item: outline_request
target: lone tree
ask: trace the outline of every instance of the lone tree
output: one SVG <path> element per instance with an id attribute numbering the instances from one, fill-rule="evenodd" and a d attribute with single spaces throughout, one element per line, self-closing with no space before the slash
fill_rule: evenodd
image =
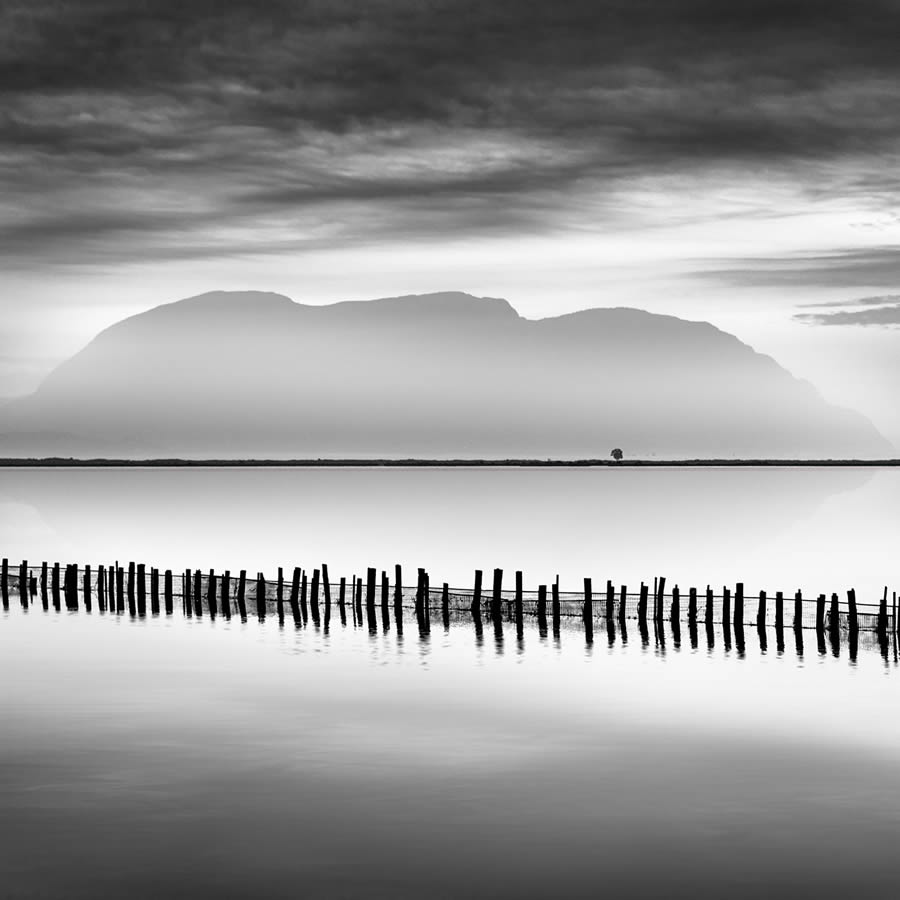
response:
<path id="1" fill-rule="evenodd" d="M 620 462 L 623 457 L 623 452 L 620 448 L 616 448 L 611 451 L 611 456 L 616 462 Z"/>

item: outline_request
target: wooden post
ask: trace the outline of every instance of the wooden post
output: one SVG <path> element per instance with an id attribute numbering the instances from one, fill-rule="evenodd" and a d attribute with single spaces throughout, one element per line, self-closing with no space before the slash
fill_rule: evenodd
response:
<path id="1" fill-rule="evenodd" d="M 232 615 L 230 595 L 230 570 L 225 570 L 222 578 L 221 595 L 221 600 L 222 610 L 227 620 L 230 620 Z"/>
<path id="2" fill-rule="evenodd" d="M 666 578 L 660 576 L 658 584 L 658 601 L 656 605 L 656 614 L 658 622 L 662 622 L 664 613 L 663 612 L 664 606 L 665 590 Z"/>
<path id="3" fill-rule="evenodd" d="M 301 576 L 301 569 L 298 567 L 294 567 L 293 571 L 290 595 L 289 600 L 291 611 L 295 626 L 302 626 L 302 618 L 299 603 L 299 596 Z"/>
<path id="4" fill-rule="evenodd" d="M 357 620 L 360 626 L 362 625 L 362 580 L 360 577 L 356 577 L 355 582 L 356 587 L 355 606 Z"/>
<path id="5" fill-rule="evenodd" d="M 826 594 L 820 594 L 817 599 L 816 614 L 816 630 L 821 632 L 824 628 L 824 621 Z"/>
<path id="6" fill-rule="evenodd" d="M 430 577 L 427 571 L 425 571 L 424 576 L 424 618 L 426 623 L 426 627 L 430 632 Z"/>
<path id="7" fill-rule="evenodd" d="M 194 587 L 193 591 L 194 607 L 195 613 L 197 617 L 202 617 L 202 576 L 201 571 L 199 568 L 194 571 Z"/>
<path id="8" fill-rule="evenodd" d="M 608 580 L 606 586 L 606 593 L 605 616 L 608 620 L 614 619 L 615 615 L 615 590 L 611 581 L 612 580 Z"/>
<path id="9" fill-rule="evenodd" d="M 192 588 L 192 573 L 190 569 L 186 569 L 182 576 L 182 595 L 183 613 L 189 618 L 193 618 L 193 603 L 191 594 Z"/>
<path id="10" fill-rule="evenodd" d="M 626 585 L 621 585 L 619 595 L 618 618 L 620 625 L 624 625 L 627 614 L 627 598 L 628 594 Z"/>
<path id="11" fill-rule="evenodd" d="M 537 612 L 540 632 L 541 637 L 546 637 L 547 623 L 547 585 L 541 584 L 538 588 Z"/>
<path id="12" fill-rule="evenodd" d="M 763 589 L 759 594 L 757 613 L 757 628 L 766 628 L 767 612 L 767 592 Z"/>
<path id="13" fill-rule="evenodd" d="M 97 588 L 99 612 L 106 612 L 106 574 L 104 565 L 98 565 Z M 46 602 L 46 583 L 47 575 L 45 562 L 42 572 L 42 591 Z"/>
<path id="14" fill-rule="evenodd" d="M 83 580 L 83 598 L 86 612 L 92 612 L 92 574 L 90 564 L 86 564 L 84 569 Z"/>
<path id="15" fill-rule="evenodd" d="M 216 617 L 218 610 L 217 584 L 214 569 L 210 569 L 208 577 L 207 592 L 207 603 L 209 612 L 211 619 Z"/>
<path id="16" fill-rule="evenodd" d="M 4 557 L 0 563 L 0 594 L 2 594 L 2 603 L 4 609 L 8 609 L 9 605 L 8 574 L 9 567 L 8 558 Z"/>
<path id="17" fill-rule="evenodd" d="M 46 610 L 49 608 L 48 593 L 49 582 L 48 577 L 48 566 L 47 561 L 43 561 L 41 566 L 40 589 L 43 609 Z"/>
<path id="18" fill-rule="evenodd" d="M 164 594 L 165 612 L 167 616 L 172 615 L 174 610 L 173 595 L 173 574 L 171 570 L 167 569 L 164 574 Z"/>
<path id="19" fill-rule="evenodd" d="M 840 623 L 839 618 L 839 598 L 837 593 L 832 593 L 829 615 L 829 626 L 832 631 L 837 631 Z"/>
<path id="20" fill-rule="evenodd" d="M 475 570 L 473 596 L 471 607 L 472 611 L 480 610 L 481 597 L 482 591 L 482 582 L 483 574 L 482 570 Z"/>
<path id="21" fill-rule="evenodd" d="M 722 619 L 724 624 L 731 624 L 731 596 L 730 589 L 726 587 L 723 587 Z"/>
<path id="22" fill-rule="evenodd" d="M 301 592 L 300 599 L 301 613 L 304 625 L 308 624 L 309 617 L 307 600 L 308 584 L 306 572 L 304 569 L 301 575 Z"/>
<path id="23" fill-rule="evenodd" d="M 711 587 L 708 583 L 706 590 L 705 605 L 705 622 L 710 626 L 714 621 L 714 595 Z"/>
<path id="24" fill-rule="evenodd" d="M 775 620 L 776 630 L 782 630 L 784 622 L 784 599 L 782 591 L 777 591 L 775 601 L 776 605 L 775 612 Z"/>
<path id="25" fill-rule="evenodd" d="M 423 614 L 424 602 L 424 580 L 425 570 L 422 568 L 418 568 L 417 577 L 417 582 L 415 606 L 417 616 L 421 616 Z"/>
<path id="26" fill-rule="evenodd" d="M 367 567 L 366 592 L 366 607 L 374 606 L 375 602 L 376 584 L 376 569 L 372 567 Z"/>
<path id="27" fill-rule="evenodd" d="M 150 572 L 151 594 L 151 614 L 158 617 L 160 610 L 159 585 L 159 570 L 153 566 Z"/>
<path id="28" fill-rule="evenodd" d="M 793 629 L 802 629 L 803 617 L 803 609 L 802 605 L 803 601 L 801 589 L 796 591 L 794 601 Z"/>
<path id="29" fill-rule="evenodd" d="M 674 623 L 680 622 L 680 589 L 676 584 L 672 591 L 672 599 L 670 611 L 670 620 Z"/>
<path id="30" fill-rule="evenodd" d="M 135 567 L 134 561 L 130 561 L 128 565 L 127 596 L 129 609 L 129 613 L 133 618 L 136 614 Z"/>
<path id="31" fill-rule="evenodd" d="M 23 608 L 27 609 L 29 605 L 27 577 L 28 567 L 27 560 L 23 560 L 20 565 L 19 570 L 18 585 L 20 600 Z"/>
<path id="32" fill-rule="evenodd" d="M 54 608 L 58 612 L 61 608 L 60 593 L 60 565 L 58 562 L 54 562 L 51 574 L 51 591 Z"/>
<path id="33" fill-rule="evenodd" d="M 887 586 L 885 586 L 883 596 L 881 600 L 877 620 L 876 630 L 880 638 L 886 636 L 888 627 L 887 600 Z"/>
<path id="34" fill-rule="evenodd" d="M 743 583 L 737 583 L 735 591 L 734 614 L 734 623 L 742 625 L 744 624 L 744 587 Z"/>
<path id="35" fill-rule="evenodd" d="M 855 589 L 849 589 L 848 591 L 849 625 L 850 632 L 854 632 L 858 631 L 858 615 Z"/>
<path id="36" fill-rule="evenodd" d="M 284 584 L 283 567 L 279 566 L 277 572 L 276 600 L 279 623 L 283 623 L 284 619 Z"/>
<path id="37" fill-rule="evenodd" d="M 646 626 L 648 609 L 648 586 L 643 582 L 641 581 L 638 605 L 638 617 L 640 622 Z"/>
<path id="38" fill-rule="evenodd" d="M 688 621 L 695 624 L 697 620 L 698 608 L 698 595 L 697 590 L 694 586 L 689 589 L 688 614 Z"/>
<path id="39" fill-rule="evenodd" d="M 447 582 L 444 582 L 442 586 L 442 614 L 443 624 L 445 631 L 449 631 L 450 622 L 449 611 L 449 586 Z"/>
<path id="40" fill-rule="evenodd" d="M 584 585 L 583 606 L 582 613 L 584 621 L 588 622 L 592 621 L 593 606 L 592 587 L 592 579 L 587 576 L 584 580 Z"/>
<path id="41" fill-rule="evenodd" d="M 402 606 L 402 569 L 400 564 L 395 564 L 394 589 L 394 597 L 395 611 Z"/>
<path id="42" fill-rule="evenodd" d="M 243 622 L 247 620 L 247 612 L 245 600 L 246 572 L 245 570 L 240 570 L 239 575 L 237 601 L 239 614 Z"/>
<path id="43" fill-rule="evenodd" d="M 78 601 L 77 566 L 73 564 L 66 567 L 66 584 L 65 589 L 67 609 L 74 610 L 78 610 Z"/>
<path id="44" fill-rule="evenodd" d="M 117 614 L 123 614 L 125 610 L 126 595 L 125 592 L 125 569 L 116 562 L 116 583 L 117 605 Z"/>
<path id="45" fill-rule="evenodd" d="M 144 564 L 139 564 L 136 568 L 138 612 L 139 616 L 146 617 L 146 573 Z"/>
<path id="46" fill-rule="evenodd" d="M 384 613 L 387 613 L 389 606 L 390 591 L 389 586 L 389 581 L 387 572 L 383 570 L 381 574 L 381 606 Z"/>
<path id="47" fill-rule="evenodd" d="M 317 628 L 320 624 L 319 601 L 319 588 L 320 572 L 318 568 L 314 568 L 311 585 L 310 598 L 310 606 L 311 616 L 314 624 Z"/>
<path id="48" fill-rule="evenodd" d="M 495 622 L 500 620 L 501 616 L 502 590 L 502 585 L 503 569 L 495 568 L 493 574 L 493 585 L 491 606 L 492 616 Z"/>
<path id="49" fill-rule="evenodd" d="M 264 621 L 266 614 L 266 585 L 263 573 L 258 571 L 256 586 L 256 594 L 255 598 L 257 615 L 260 622 Z"/>
<path id="50" fill-rule="evenodd" d="M 323 563 L 321 567 L 323 592 L 325 608 L 325 619 L 326 625 L 329 623 L 331 610 L 331 590 L 327 564 Z M 387 607 L 387 589 L 385 589 L 384 606 Z M 386 574 L 384 578 L 386 582 Z"/>
<path id="51" fill-rule="evenodd" d="M 552 617 L 554 624 L 554 634 L 558 633 L 558 628 L 560 616 L 559 578 L 557 574 L 552 585 L 552 596 L 551 607 Z"/>
<path id="52" fill-rule="evenodd" d="M 520 570 L 515 572 L 515 591 L 514 610 L 517 623 L 522 620 L 523 614 L 523 574 Z"/>
<path id="53" fill-rule="evenodd" d="M 341 576 L 339 583 L 339 596 L 338 603 L 341 622 L 341 626 L 346 626 L 346 578 Z"/>

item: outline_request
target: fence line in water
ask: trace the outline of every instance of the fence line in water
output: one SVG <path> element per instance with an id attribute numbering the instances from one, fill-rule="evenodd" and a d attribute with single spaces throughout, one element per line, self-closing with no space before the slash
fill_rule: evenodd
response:
<path id="1" fill-rule="evenodd" d="M 4 557 L 0 577 L 3 608 L 8 608 L 10 594 L 18 593 L 24 607 L 36 601 L 39 594 L 44 609 L 79 608 L 79 596 L 88 612 L 95 601 L 99 611 L 146 616 L 148 604 L 152 615 L 173 614 L 175 598 L 180 600 L 184 614 L 247 618 L 248 601 L 260 620 L 275 612 L 283 621 L 286 607 L 298 626 L 311 620 L 318 625 L 321 617 L 320 598 L 328 618 L 334 601 L 344 624 L 348 603 L 355 621 L 375 620 L 375 608 L 413 609 L 422 624 L 429 624 L 431 610 L 440 610 L 446 622 L 451 609 L 466 610 L 479 618 L 483 612 L 497 623 L 506 615 L 520 630 L 526 613 L 546 624 L 548 611 L 556 629 L 561 616 L 582 618 L 587 640 L 592 640 L 595 620 L 606 620 L 607 624 L 638 620 L 639 626 L 688 623 L 743 628 L 748 625 L 798 630 L 811 628 L 839 643 L 843 632 L 849 634 L 851 648 L 859 631 L 874 632 L 881 641 L 898 634 L 896 591 L 889 602 L 887 586 L 877 604 L 857 601 L 855 589 L 849 589 L 844 600 L 835 592 L 808 599 L 798 589 L 792 597 L 780 591 L 747 595 L 741 582 L 716 594 L 711 587 L 683 591 L 676 585 L 666 592 L 666 578 L 655 578 L 653 586 L 642 582 L 637 592 L 609 581 L 595 594 L 592 578 L 585 578 L 583 592 L 560 592 L 559 581 L 525 591 L 521 571 L 515 572 L 515 589 L 503 587 L 503 569 L 494 569 L 490 591 L 485 588 L 482 570 L 475 570 L 472 590 L 452 588 L 446 583 L 433 589 L 426 569 L 418 568 L 415 588 L 403 585 L 401 565 L 395 565 L 392 581 L 387 572 L 368 567 L 365 581 L 360 577 L 331 579 L 326 563 L 311 572 L 296 566 L 288 582 L 281 567 L 275 580 L 266 579 L 261 572 L 252 580 L 243 569 L 238 575 L 187 569 L 179 574 L 134 563 L 80 567 L 76 564 L 30 566 L 27 559 L 12 568 Z"/>

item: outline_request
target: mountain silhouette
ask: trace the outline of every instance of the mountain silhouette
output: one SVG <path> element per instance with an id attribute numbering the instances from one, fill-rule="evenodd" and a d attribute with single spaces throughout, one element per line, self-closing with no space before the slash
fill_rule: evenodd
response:
<path id="1" fill-rule="evenodd" d="M 627 308 L 600 308 L 539 320 L 522 319 L 507 301 L 452 292 L 310 306 L 270 292 L 213 292 L 157 307 L 111 326 L 48 376 L 35 393 L 6 405 L 0 451 L 3 455 L 288 457 L 607 457 L 612 447 L 622 447 L 627 457 L 868 457 L 889 454 L 892 448 L 863 416 L 829 406 L 809 384 L 796 379 L 774 361 L 711 325 Z"/>

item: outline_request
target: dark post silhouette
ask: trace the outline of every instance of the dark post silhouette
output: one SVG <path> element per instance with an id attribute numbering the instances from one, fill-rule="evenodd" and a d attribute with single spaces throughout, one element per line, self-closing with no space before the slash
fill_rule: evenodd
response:
<path id="1" fill-rule="evenodd" d="M 167 616 L 172 615 L 174 610 L 173 597 L 173 575 L 171 570 L 167 569 L 164 574 L 164 594 L 165 612 Z"/>
<path id="2" fill-rule="evenodd" d="M 723 624 L 730 625 L 731 621 L 731 593 L 729 588 L 723 586 L 723 597 L 722 614 Z"/>
<path id="3" fill-rule="evenodd" d="M 136 606 L 135 563 L 131 560 L 128 564 L 127 597 L 128 601 L 129 615 L 133 617 L 136 615 Z"/>
<path id="4" fill-rule="evenodd" d="M 767 592 L 763 589 L 759 594 L 756 622 L 758 628 L 765 628 L 767 616 Z"/>
<path id="5" fill-rule="evenodd" d="M 218 610 L 217 582 L 214 570 L 210 569 L 208 577 L 207 592 L 207 601 L 210 617 L 214 619 L 217 614 Z"/>
<path id="6" fill-rule="evenodd" d="M 310 611 L 314 626 L 318 627 L 320 623 L 319 592 L 320 570 L 314 567 L 313 576 L 311 581 L 310 594 Z"/>
<path id="7" fill-rule="evenodd" d="M 198 618 L 202 616 L 202 576 L 201 571 L 199 568 L 194 571 L 194 585 L 193 594 L 195 614 Z"/>
<path id="8" fill-rule="evenodd" d="M 825 607 L 826 597 L 825 594 L 820 594 L 817 599 L 816 612 L 816 630 L 821 632 L 824 628 Z"/>
<path id="9" fill-rule="evenodd" d="M 376 577 L 377 573 L 374 567 L 367 568 L 366 591 L 366 607 L 374 607 L 375 603 L 376 589 Z"/>
<path id="10" fill-rule="evenodd" d="M 395 564 L 394 591 L 395 614 L 396 616 L 396 609 L 402 606 L 402 569 L 400 564 Z"/>
<path id="11" fill-rule="evenodd" d="M 279 566 L 277 570 L 276 600 L 279 623 L 283 625 L 284 619 L 284 580 L 283 567 Z"/>
<path id="12" fill-rule="evenodd" d="M 877 620 L 876 631 L 880 637 L 886 636 L 888 627 L 887 600 L 887 586 L 885 586 L 883 596 L 881 600 Z"/>
<path id="13" fill-rule="evenodd" d="M 608 579 L 606 587 L 606 600 L 605 615 L 608 620 L 614 619 L 615 595 L 615 591 L 612 582 Z"/>
<path id="14" fill-rule="evenodd" d="M 839 627 L 839 599 L 837 593 L 832 593 L 829 615 L 829 628 L 835 632 Z"/>
<path id="15" fill-rule="evenodd" d="M 799 589 L 795 594 L 794 605 L 794 610 L 793 625 L 794 629 L 802 629 L 803 612 L 802 603 L 802 593 Z"/>
<path id="16" fill-rule="evenodd" d="M 294 567 L 293 572 L 289 601 L 293 619 L 296 626 L 302 626 L 302 619 L 299 602 L 299 598 L 301 575 L 301 571 L 300 567 Z"/>
<path id="17" fill-rule="evenodd" d="M 183 576 L 183 588 L 182 595 L 184 611 L 190 619 L 193 614 L 192 585 L 192 571 L 188 567 Z"/>
<path id="18" fill-rule="evenodd" d="M 136 574 L 137 582 L 137 589 L 138 611 L 140 617 L 146 617 L 146 572 L 144 564 L 138 564 Z"/>
<path id="19" fill-rule="evenodd" d="M 346 626 L 346 578 L 341 576 L 339 583 L 339 596 L 338 600 L 339 612 L 342 626 Z"/>
<path id="20" fill-rule="evenodd" d="M 239 574 L 237 600 L 239 613 L 242 621 L 246 622 L 247 618 L 247 612 L 245 599 L 246 577 L 246 570 L 240 570 Z"/>
<path id="21" fill-rule="evenodd" d="M 151 591 L 151 614 L 158 617 L 160 610 L 159 583 L 159 570 L 153 566 L 150 573 Z"/>
<path id="22" fill-rule="evenodd" d="M 518 622 L 522 619 L 523 609 L 523 573 L 520 571 L 516 571 L 515 576 L 515 607 L 514 605 L 516 620 Z"/>
<path id="23" fill-rule="evenodd" d="M 99 611 L 105 614 L 106 608 L 106 574 L 104 565 L 98 565 L 97 590 Z M 46 589 L 47 573 L 46 562 L 42 567 L 42 596 L 44 600 L 44 606 L 47 607 L 47 593 Z"/>
<path id="24" fill-rule="evenodd" d="M 501 615 L 502 583 L 503 570 L 495 567 L 493 575 L 493 584 L 491 614 L 495 622 L 499 620 Z"/>
<path id="25" fill-rule="evenodd" d="M 231 579 L 230 570 L 225 570 L 221 580 L 221 600 L 222 610 L 227 620 L 231 619 L 230 581 Z"/>
<path id="26" fill-rule="evenodd" d="M 849 629 L 851 633 L 858 631 L 858 614 L 855 589 L 848 589 L 848 605 Z"/>
<path id="27" fill-rule="evenodd" d="M 698 610 L 698 597 L 697 590 L 694 586 L 689 589 L 688 612 L 688 623 L 696 625 Z"/>
<path id="28" fill-rule="evenodd" d="M 705 613 L 705 621 L 708 627 L 714 622 L 714 597 L 712 588 L 708 584 L 706 590 Z M 712 649 L 712 645 L 710 645 L 710 649 Z"/>
<path id="29" fill-rule="evenodd" d="M 424 582 L 425 570 L 420 567 L 417 573 L 417 584 L 415 602 L 415 609 L 417 617 L 421 617 L 423 614 L 424 600 Z"/>
<path id="30" fill-rule="evenodd" d="M 542 584 L 538 589 L 537 613 L 539 629 L 540 638 L 546 638 L 547 634 L 547 586 Z"/>
<path id="31" fill-rule="evenodd" d="M 257 615 L 260 622 L 264 621 L 266 614 L 266 586 L 264 576 L 262 572 L 258 572 L 256 584 L 256 594 L 255 598 Z"/>
<path id="32" fill-rule="evenodd" d="M 621 626 L 624 626 L 627 612 L 627 585 L 622 585 L 620 589 L 620 595 L 618 613 L 618 618 Z M 624 639 L 624 630 L 623 632 L 623 641 Z"/>
<path id="33" fill-rule="evenodd" d="M 0 563 L 0 593 L 2 593 L 2 603 L 4 609 L 8 609 L 9 605 L 8 576 L 9 565 L 8 562 L 8 558 L 4 557 Z"/>
<path id="34" fill-rule="evenodd" d="M 57 612 L 61 609 L 60 592 L 60 564 L 56 561 L 53 565 L 51 573 L 51 592 L 54 608 Z"/>
<path id="35" fill-rule="evenodd" d="M 784 597 L 782 591 L 776 591 L 775 620 L 776 630 L 780 630 L 783 629 L 784 619 Z"/>
<path id="36" fill-rule="evenodd" d="M 674 626 L 680 622 L 680 589 L 676 584 L 672 590 L 672 598 L 670 612 L 670 619 Z"/>
<path id="37" fill-rule="evenodd" d="M 480 610 L 481 597 L 482 591 L 482 585 L 483 573 L 481 569 L 476 569 L 474 576 L 474 580 L 473 597 L 471 605 L 471 611 Z"/>
<path id="38" fill-rule="evenodd" d="M 305 626 L 308 622 L 309 618 L 307 600 L 308 583 L 306 571 L 302 569 L 301 580 L 301 585 L 300 604 L 302 619 Z"/>
<path id="39" fill-rule="evenodd" d="M 648 586 L 643 582 L 641 582 L 638 604 L 638 617 L 639 621 L 646 629 L 648 608 Z"/>
<path id="40" fill-rule="evenodd" d="M 560 633 L 560 610 L 559 587 L 559 576 L 557 575 L 552 586 L 552 626 L 554 639 L 559 639 Z"/>
<path id="41" fill-rule="evenodd" d="M 321 568 L 322 578 L 323 595 L 325 608 L 325 625 L 328 626 L 330 622 L 331 608 L 331 589 L 327 564 L 323 563 Z M 384 578 L 387 579 L 385 574 Z M 385 603 L 386 606 L 386 598 Z"/>
<path id="42" fill-rule="evenodd" d="M 83 597 L 86 612 L 91 612 L 92 608 L 92 573 L 90 564 L 86 564 L 84 569 L 83 580 Z"/>
<path id="43" fill-rule="evenodd" d="M 743 583 L 737 583 L 735 591 L 734 616 L 735 624 L 739 623 L 743 626 L 744 618 L 744 587 Z"/>
<path id="44" fill-rule="evenodd" d="M 442 598 L 441 602 L 442 608 L 442 621 L 445 632 L 449 630 L 450 625 L 449 604 L 449 586 L 447 582 L 443 582 L 442 587 Z"/>

